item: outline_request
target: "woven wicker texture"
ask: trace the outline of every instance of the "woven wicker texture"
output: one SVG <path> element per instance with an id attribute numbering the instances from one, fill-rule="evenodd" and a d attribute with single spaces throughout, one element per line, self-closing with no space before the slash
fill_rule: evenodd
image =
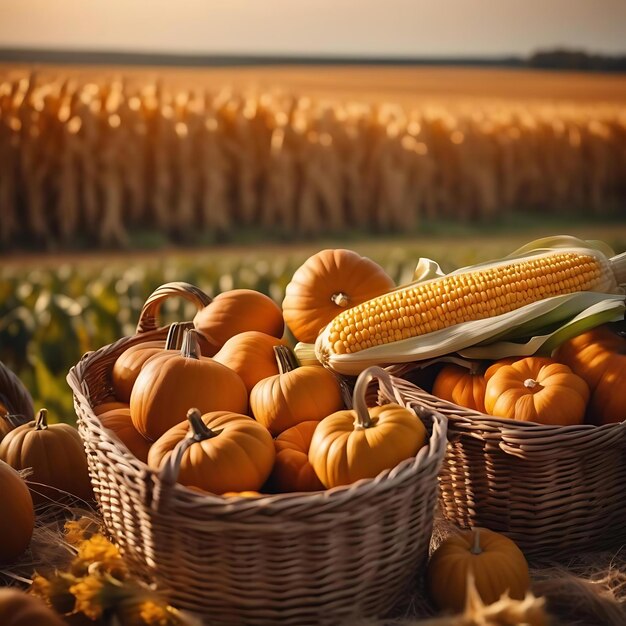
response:
<path id="1" fill-rule="evenodd" d="M 21 416 L 27 420 L 34 420 L 34 414 L 33 401 L 29 392 L 17 376 L 0 361 L 0 402 L 8 409 L 10 414 L 17 416 Z"/>
<path id="2" fill-rule="evenodd" d="M 448 449 L 440 475 L 441 509 L 447 518 L 462 527 L 482 526 L 507 534 L 531 557 L 549 557 L 620 546 L 626 539 L 626 422 L 606 425 L 548 426 L 489 416 L 440 399 L 410 383 L 397 385 L 404 397 L 445 415 L 448 419 Z M 410 373 L 412 365 L 387 367 L 395 376 L 404 376 Z"/>
<path id="3" fill-rule="evenodd" d="M 435 411 L 425 410 L 416 402 L 406 402 L 398 390 L 406 384 L 380 371 L 379 392 L 380 402 L 396 401 L 413 410 L 426 426 L 430 437 L 417 456 L 374 478 L 325 492 L 273 495 L 252 499 L 203 495 L 173 483 L 169 465 L 158 474 L 130 455 L 113 433 L 103 428 L 91 407 L 112 398 L 110 372 L 117 357 L 130 345 L 165 337 L 167 329 L 145 332 L 86 355 L 70 372 L 67 379 L 74 392 L 79 429 L 85 443 L 93 486 L 107 529 L 138 572 L 146 572 L 171 594 L 173 602 L 210 620 L 210 624 L 336 624 L 359 615 L 376 616 L 388 611 L 421 571 L 427 557 L 437 496 L 437 477 L 446 448 L 446 419 Z M 162 291 L 168 298 L 184 286 Z"/>

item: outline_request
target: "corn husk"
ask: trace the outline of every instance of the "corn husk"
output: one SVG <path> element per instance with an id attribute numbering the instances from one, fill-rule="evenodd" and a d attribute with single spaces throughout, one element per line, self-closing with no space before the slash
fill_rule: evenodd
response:
<path id="1" fill-rule="evenodd" d="M 518 259 L 538 258 L 563 249 L 595 257 L 604 267 L 603 279 L 595 291 L 585 291 L 550 297 L 509 312 L 489 318 L 460 323 L 450 327 L 419 336 L 382 345 L 347 354 L 335 354 L 328 340 L 330 325 L 323 330 L 316 343 L 316 356 L 320 362 L 340 374 L 353 375 L 372 365 L 386 365 L 433 359 L 451 353 L 459 353 L 469 358 L 502 358 L 506 356 L 523 356 L 551 351 L 569 338 L 603 323 L 622 319 L 626 310 L 623 285 L 626 281 L 626 253 L 615 256 L 613 250 L 601 242 L 585 241 L 570 236 L 560 236 L 533 241 L 502 259 L 459 269 L 452 274 L 491 268 Z M 420 279 L 411 284 L 441 278 L 437 263 L 420 260 L 418 271 Z"/>

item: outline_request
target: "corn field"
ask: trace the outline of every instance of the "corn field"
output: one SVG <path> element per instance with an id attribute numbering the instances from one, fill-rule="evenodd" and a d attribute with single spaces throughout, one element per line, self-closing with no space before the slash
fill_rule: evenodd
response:
<path id="1" fill-rule="evenodd" d="M 55 247 L 79 243 L 106 247 L 127 245 L 133 232 L 157 232 L 174 241 L 190 241 L 200 233 L 210 241 L 228 240 L 240 228 L 287 237 L 309 237 L 347 232 L 416 231 L 427 220 L 489 220 L 513 211 L 534 211 L 565 216 L 623 214 L 626 198 L 626 114 L 620 104 L 554 104 L 533 100 L 509 102 L 494 100 L 439 102 L 425 101 L 417 108 L 381 103 L 336 102 L 275 91 L 255 92 L 166 87 L 157 81 L 131 85 L 123 80 L 91 82 L 73 77 L 40 79 L 34 74 L 11 78 L 8 72 L 0 81 L 0 246 Z"/>

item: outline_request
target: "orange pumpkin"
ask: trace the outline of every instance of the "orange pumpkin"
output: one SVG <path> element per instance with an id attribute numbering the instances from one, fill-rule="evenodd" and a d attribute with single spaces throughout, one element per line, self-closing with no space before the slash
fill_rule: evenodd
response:
<path id="1" fill-rule="evenodd" d="M 248 416 L 225 411 L 210 412 L 201 416 L 197 409 L 190 409 L 187 414 L 187 420 L 173 427 L 154 443 L 148 455 L 148 465 L 157 470 L 161 469 L 163 463 L 168 461 L 174 449 L 184 440 L 186 448 L 180 459 L 178 483 L 188 486 L 192 486 L 211 493 L 220 494 L 231 492 L 257 491 L 265 482 L 271 471 L 275 456 L 272 438 L 267 430 Z"/>
<path id="2" fill-rule="evenodd" d="M 273 347 L 286 344 L 283 340 L 267 334 L 256 331 L 246 331 L 231 337 L 214 357 L 215 361 L 221 363 L 235 372 L 241 377 L 249 393 L 256 384 L 263 379 L 279 373 L 278 365 Z"/>
<path id="3" fill-rule="evenodd" d="M 81 438 L 76 429 L 68 424 L 60 423 L 47 425 L 47 409 L 41 409 L 36 420 L 19 427 L 9 433 L 0 444 L 0 458 L 17 470 L 32 469 L 28 481 L 35 504 L 52 500 L 58 500 L 68 493 L 85 501 L 93 500 L 93 495 L 87 465 L 87 459 Z"/>
<path id="4" fill-rule="evenodd" d="M 167 352 L 154 356 L 145 364 L 136 381 L 131 394 L 130 411 L 133 425 L 147 440 L 154 441 L 170 428 L 183 420 L 190 405 L 197 406 L 204 412 L 219 410 L 226 410 L 238 413 L 247 413 L 247 390 L 241 378 L 230 369 L 208 357 L 201 357 L 196 330 L 189 330 L 186 334 L 180 354 Z"/>
<path id="5" fill-rule="evenodd" d="M 282 432 L 274 441 L 276 457 L 270 481 L 278 492 L 306 492 L 323 490 L 324 488 L 308 458 L 309 449 L 312 437 L 319 422 L 315 421 L 305 421 Z"/>
<path id="6" fill-rule="evenodd" d="M 488 367 L 486 369 L 484 373 L 484 377 L 485 383 L 502 367 L 505 365 L 510 365 L 516 361 L 520 360 L 520 357 L 509 357 L 501 359 L 494 362 Z"/>
<path id="7" fill-rule="evenodd" d="M 580 335 L 563 344 L 555 353 L 555 359 L 567 365 L 589 385 L 591 393 L 587 414 L 591 422 L 598 425 L 626 421 L 626 348 L 626 337 L 613 331 L 607 326 L 602 326 Z"/>
<path id="8" fill-rule="evenodd" d="M 116 401 L 108 401 L 93 407 L 94 415 L 99 416 L 112 411 L 120 410 L 129 409 L 130 405 L 128 403 Z"/>
<path id="9" fill-rule="evenodd" d="M 250 394 L 250 405 L 255 419 L 268 428 L 274 436 L 299 423 L 312 420 L 317 421 L 344 406 L 338 379 L 327 369 L 317 366 L 305 366 L 299 367 L 292 351 L 285 346 L 278 346 L 273 348 L 277 356 L 280 373 L 262 380 L 255 385 Z"/>
<path id="10" fill-rule="evenodd" d="M 46 605 L 43 601 L 32 594 L 13 588 L 0 588 L 0 623 L 3 626 L 66 626 L 67 622 Z"/>
<path id="11" fill-rule="evenodd" d="M 469 368 L 454 364 L 447 364 L 441 369 L 434 382 L 432 394 L 440 398 L 452 402 L 458 405 L 485 413 L 484 400 L 486 382 L 480 364 L 473 362 Z"/>
<path id="12" fill-rule="evenodd" d="M 0 405 L 0 443 L 4 437 L 4 436 L 16 428 L 30 421 L 28 418 L 18 415 L 9 415 L 4 405 Z M 3 408 L 5 412 L 2 412 Z"/>
<path id="13" fill-rule="evenodd" d="M 31 495 L 25 482 L 15 470 L 5 462 L 0 461 L 0 492 L 3 500 L 0 518 L 0 564 L 9 563 L 21 555 L 27 548 L 30 542 L 34 528 L 35 517 Z"/>
<path id="14" fill-rule="evenodd" d="M 459 612 L 466 606 L 467 592 L 467 582 L 470 576 L 475 580 L 476 590 L 485 604 L 493 604 L 506 592 L 514 599 L 523 599 L 530 587 L 529 567 L 522 552 L 511 539 L 490 530 L 476 528 L 451 535 L 442 542 L 433 554 L 429 562 L 427 572 L 427 582 L 430 595 L 438 608 Z"/>
<path id="15" fill-rule="evenodd" d="M 192 323 L 185 323 L 173 323 L 170 327 L 165 341 L 149 341 L 133 345 L 122 353 L 115 362 L 112 371 L 112 385 L 116 398 L 122 402 L 129 403 L 133 386 L 139 373 L 147 361 L 153 356 L 161 353 L 165 350 L 180 350 L 185 331 Z M 212 356 L 218 349 L 212 345 L 204 338 L 199 335 L 200 351 L 203 356 Z"/>
<path id="16" fill-rule="evenodd" d="M 224 345 L 228 339 L 242 332 L 255 330 L 281 339 L 284 331 L 284 323 L 281 310 L 271 298 L 257 291 L 246 289 L 236 289 L 218 294 L 212 302 L 197 313 L 193 321 L 195 328 L 208 338 L 216 345 L 220 347 Z"/>
<path id="17" fill-rule="evenodd" d="M 350 250 L 342 249 L 326 249 L 312 256 L 296 271 L 287 287 L 282 306 L 285 321 L 297 340 L 306 343 L 314 343 L 321 329 L 341 312 L 394 289 L 394 282 L 377 263 Z"/>
<path id="18" fill-rule="evenodd" d="M 146 462 L 148 454 L 151 444 L 135 428 L 132 421 L 129 408 L 123 408 L 113 410 L 100 415 L 100 421 L 104 427 L 114 432 L 134 456 L 141 461 Z"/>
<path id="19" fill-rule="evenodd" d="M 487 382 L 485 396 L 485 406 L 487 413 L 500 417 L 554 425 L 573 425 L 582 423 L 589 396 L 589 388 L 583 379 L 573 373 L 569 367 L 547 358 L 527 357 L 511 364 L 500 367 Z"/>
<path id="20" fill-rule="evenodd" d="M 385 376 L 385 372 L 378 367 L 371 367 L 361 373 L 356 382 L 353 395 L 354 410 L 342 410 L 324 418 L 316 428 L 309 449 L 309 460 L 322 484 L 327 488 L 350 484 L 361 479 L 373 478 L 384 470 L 393 468 L 403 461 L 416 455 L 426 441 L 427 431 L 420 419 L 411 411 L 397 404 L 389 404 L 368 408 L 365 400 L 367 385 L 374 376 Z"/>

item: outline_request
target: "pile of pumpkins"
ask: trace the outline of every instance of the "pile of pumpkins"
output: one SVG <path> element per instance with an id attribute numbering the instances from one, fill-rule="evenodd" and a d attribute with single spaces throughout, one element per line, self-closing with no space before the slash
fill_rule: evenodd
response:
<path id="1" fill-rule="evenodd" d="M 76 429 L 68 424 L 48 424 L 46 409 L 41 409 L 35 417 L 31 396 L 14 374 L 0 362 L 0 491 L 3 495 L 5 504 L 0 519 L 0 564 L 12 562 L 26 550 L 31 540 L 35 522 L 35 506 L 52 501 L 67 500 L 68 496 L 90 502 L 93 498 L 83 443 Z M 21 471 L 26 473 L 28 484 L 22 479 Z"/>
<path id="2" fill-rule="evenodd" d="M 348 484 L 371 477 L 415 455 L 426 442 L 427 431 L 414 413 L 398 405 L 352 410 L 347 407 L 341 381 L 329 370 L 317 365 L 301 365 L 283 338 L 286 322 L 297 340 L 310 342 L 338 312 L 394 288 L 393 280 L 375 263 L 349 250 L 325 250 L 311 257 L 294 275 L 281 308 L 267 296 L 252 290 L 236 289 L 220 294 L 194 317 L 192 329 L 172 326 L 166 341 L 136 343 L 121 354 L 112 368 L 111 381 L 116 400 L 93 408 L 105 427 L 115 432 L 133 454 L 156 471 L 163 467 L 179 444 L 191 435 L 193 439 L 183 456 L 178 473 L 178 482 L 194 489 L 220 495 L 255 496 L 262 493 L 309 492 Z"/>
<path id="3" fill-rule="evenodd" d="M 577 425 L 585 423 L 599 425 L 621 422 L 626 419 L 626 394 L 616 392 L 626 386 L 626 336 L 617 324 L 600 326 L 579 335 L 562 344 L 551 357 L 506 358 L 493 362 L 472 362 L 460 365 L 454 363 L 446 364 L 437 374 L 432 389 L 432 394 L 461 406 L 494 416 L 551 425 Z"/>

